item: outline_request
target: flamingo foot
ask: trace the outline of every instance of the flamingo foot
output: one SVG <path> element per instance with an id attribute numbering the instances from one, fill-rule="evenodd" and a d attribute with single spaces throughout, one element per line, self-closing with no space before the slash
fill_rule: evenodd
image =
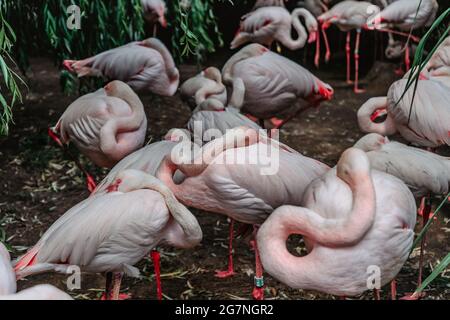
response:
<path id="1" fill-rule="evenodd" d="M 358 88 L 354 88 L 354 93 L 359 94 L 364 93 L 367 91 L 364 89 Z"/>
<path id="2" fill-rule="evenodd" d="M 94 190 L 95 190 L 97 186 L 95 181 L 91 175 L 87 174 L 86 179 L 87 184 L 87 188 L 91 194 Z"/>
<path id="3" fill-rule="evenodd" d="M 264 288 L 262 288 L 254 287 L 252 294 L 253 299 L 256 300 L 264 300 Z"/>
<path id="4" fill-rule="evenodd" d="M 274 117 L 270 119 L 271 124 L 275 127 L 274 128 L 278 129 L 284 124 L 284 120 Z"/>
<path id="5" fill-rule="evenodd" d="M 216 270 L 215 277 L 223 279 L 226 278 L 231 277 L 235 275 L 233 268 L 229 268 L 229 269 L 224 271 Z"/>
<path id="6" fill-rule="evenodd" d="M 119 296 L 118 300 L 123 301 L 121 300 L 126 300 L 131 299 L 131 294 L 123 293 L 121 294 L 119 294 Z M 102 301 L 109 300 L 111 300 L 106 298 L 106 293 L 103 293 L 100 299 Z"/>
<path id="7" fill-rule="evenodd" d="M 427 295 L 423 292 L 419 293 L 413 292 L 415 293 L 408 293 L 403 297 L 400 298 L 400 300 L 409 300 L 414 301 L 419 300 Z"/>

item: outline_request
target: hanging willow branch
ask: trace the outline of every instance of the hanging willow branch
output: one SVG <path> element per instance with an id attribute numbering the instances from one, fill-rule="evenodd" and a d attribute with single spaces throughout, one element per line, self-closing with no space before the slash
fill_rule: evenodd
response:
<path id="1" fill-rule="evenodd" d="M 5 6 L 2 6 L 0 10 L 0 70 L 3 82 L 0 86 L 0 135 L 6 135 L 9 131 L 9 125 L 12 120 L 12 108 L 17 101 L 22 102 L 22 97 L 18 83 L 24 83 L 22 79 L 13 71 L 10 65 L 15 65 L 15 61 L 11 58 L 11 54 L 13 43 L 17 40 L 14 32 L 8 23 L 4 18 L 4 12 Z"/>

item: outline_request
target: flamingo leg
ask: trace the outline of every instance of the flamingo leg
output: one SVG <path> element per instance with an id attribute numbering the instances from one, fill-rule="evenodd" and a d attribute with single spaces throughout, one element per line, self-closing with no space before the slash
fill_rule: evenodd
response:
<path id="1" fill-rule="evenodd" d="M 397 294 L 397 284 L 396 279 L 393 279 L 391 282 L 391 300 L 396 300 Z"/>
<path id="2" fill-rule="evenodd" d="M 405 55 L 405 65 L 406 71 L 407 73 L 410 69 L 410 63 L 411 65 L 410 56 L 410 49 L 408 43 L 406 44 Z"/>
<path id="3" fill-rule="evenodd" d="M 255 300 L 263 300 L 264 298 L 264 284 L 263 269 L 256 240 L 256 235 L 258 228 L 259 227 L 254 226 L 254 238 L 252 241 L 255 253 L 255 269 L 254 286 L 253 290 L 252 295 Z"/>
<path id="4" fill-rule="evenodd" d="M 331 53 L 328 38 L 326 33 L 326 29 L 325 24 L 322 24 L 321 31 L 324 38 L 324 41 L 326 49 L 325 58 L 325 62 L 328 63 L 330 59 L 331 55 Z"/>
<path id="5" fill-rule="evenodd" d="M 106 275 L 106 282 L 105 291 L 101 298 L 101 300 L 122 300 L 129 299 L 131 295 L 127 294 L 120 294 L 120 290 L 121 282 L 123 277 L 123 273 L 119 272 L 107 272 Z"/>
<path id="6" fill-rule="evenodd" d="M 234 270 L 233 257 L 233 248 L 234 228 L 234 221 L 235 220 L 231 219 L 229 229 L 229 250 L 228 259 L 229 257 L 228 266 L 228 270 L 224 271 L 220 271 L 216 270 L 216 272 L 215 276 L 219 278 L 226 278 L 234 275 L 235 274 Z"/>
<path id="7" fill-rule="evenodd" d="M 150 255 L 154 265 L 155 276 L 157 291 L 157 298 L 160 302 L 162 299 L 162 288 L 161 284 L 160 267 L 160 256 L 159 252 L 155 249 L 154 248 L 151 252 L 151 255 Z"/>
<path id="8" fill-rule="evenodd" d="M 419 265 L 418 287 L 420 287 L 422 283 L 423 268 L 424 250 L 426 239 L 426 234 L 422 239 L 420 248 Z M 423 220 L 423 224 L 422 224 L 424 227 L 427 223 L 430 217 L 432 204 L 431 203 L 431 197 L 427 197 L 422 200 L 424 204 L 424 209 L 422 213 Z"/>
<path id="9" fill-rule="evenodd" d="M 355 75 L 354 92 L 357 93 L 361 93 L 366 91 L 364 90 L 359 88 L 359 57 L 360 59 L 359 53 L 360 41 L 361 33 L 361 29 L 357 29 L 357 35 L 356 40 L 354 58 L 355 56 Z"/>
<path id="10" fill-rule="evenodd" d="M 378 301 L 381 300 L 380 291 L 379 289 L 374 289 L 374 299 Z"/>
<path id="11" fill-rule="evenodd" d="M 96 187 L 96 183 L 94 178 L 89 173 L 75 156 L 71 153 L 67 147 L 63 144 L 58 135 L 53 129 L 54 128 L 49 128 L 48 130 L 48 134 L 50 138 L 58 144 L 58 145 L 63 151 L 75 164 L 79 169 L 85 175 L 86 179 L 87 188 L 91 193 L 94 191 Z"/>
<path id="12" fill-rule="evenodd" d="M 155 23 L 153 27 L 153 37 L 157 37 L 157 23 Z"/>
<path id="13" fill-rule="evenodd" d="M 316 47 L 316 49 L 314 63 L 317 69 L 320 65 L 320 32 L 317 32 Z"/>
<path id="14" fill-rule="evenodd" d="M 353 83 L 351 80 L 351 65 L 350 67 L 351 59 L 351 48 L 350 44 L 351 38 L 351 31 L 347 32 L 346 43 L 346 52 L 347 70 L 347 74 L 346 81 L 348 84 L 352 84 Z"/>

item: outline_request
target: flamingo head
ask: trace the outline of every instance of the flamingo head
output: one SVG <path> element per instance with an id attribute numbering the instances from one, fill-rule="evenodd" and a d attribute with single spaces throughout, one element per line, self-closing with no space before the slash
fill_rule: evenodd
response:
<path id="1" fill-rule="evenodd" d="M 133 90 L 125 83 L 119 80 L 115 80 L 110 82 L 104 87 L 104 88 L 106 95 L 111 96 L 122 96 L 128 93 Z"/>
<path id="2" fill-rule="evenodd" d="M 359 181 L 366 178 L 370 173 L 371 167 L 370 162 L 367 155 L 364 151 L 357 148 L 348 148 L 342 155 L 337 165 L 337 176 L 351 186 L 357 185 Z"/>
<path id="3" fill-rule="evenodd" d="M 372 122 L 376 122 L 380 120 L 381 118 L 386 117 L 388 113 L 386 108 L 383 108 L 375 110 L 370 117 L 370 119 Z"/>
<path id="4" fill-rule="evenodd" d="M 309 33 L 308 43 L 313 43 L 317 41 L 318 37 L 318 32 L 317 30 L 313 30 L 309 32 Z"/>
<path id="5" fill-rule="evenodd" d="M 160 6 L 157 11 L 158 15 L 158 21 L 163 28 L 167 28 L 168 24 L 165 15 L 165 8 L 164 6 Z"/>
<path id="6" fill-rule="evenodd" d="M 313 93 L 308 100 L 313 104 L 319 105 L 318 104 L 323 101 L 330 100 L 331 100 L 334 94 L 334 92 L 333 88 L 329 85 L 317 79 L 315 84 L 313 88 Z"/>
<path id="7" fill-rule="evenodd" d="M 132 169 L 128 169 L 122 171 L 118 173 L 114 182 L 110 186 L 111 190 L 114 191 L 125 193 L 129 192 L 143 188 L 146 179 L 149 175 L 143 171 Z"/>
<path id="8" fill-rule="evenodd" d="M 205 100 L 198 106 L 199 111 L 212 111 L 221 112 L 225 111 L 225 107 L 222 102 L 216 99 L 212 98 L 209 98 Z"/>
<path id="9" fill-rule="evenodd" d="M 204 77 L 217 82 L 220 83 L 222 82 L 222 76 L 220 70 L 215 67 L 209 67 L 205 69 L 204 69 L 201 74 Z"/>
<path id="10" fill-rule="evenodd" d="M 177 142 L 186 141 L 190 141 L 191 139 L 191 135 L 189 131 L 185 129 L 173 128 L 169 130 L 164 137 L 164 140 L 168 141 Z"/>

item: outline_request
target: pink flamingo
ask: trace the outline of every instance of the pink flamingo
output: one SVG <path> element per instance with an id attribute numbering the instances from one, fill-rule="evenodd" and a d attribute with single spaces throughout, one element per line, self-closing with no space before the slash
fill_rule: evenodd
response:
<path id="1" fill-rule="evenodd" d="M 414 30 L 423 27 L 431 26 L 431 25 L 435 19 L 439 6 L 436 0 L 398 0 L 391 3 L 377 14 L 368 20 L 368 24 L 374 26 L 377 31 L 389 32 L 390 34 L 395 33 L 408 36 L 408 41 L 405 50 L 405 59 L 406 71 L 408 71 L 410 67 L 410 59 L 409 38 L 416 42 L 420 42 L 418 38 L 414 37 L 410 34 L 399 33 L 385 28 L 388 26 L 392 26 L 404 31 L 412 32 Z M 391 37 L 389 41 L 393 41 Z"/>
<path id="2" fill-rule="evenodd" d="M 98 166 L 110 168 L 123 158 L 138 149 L 144 144 L 147 125 L 147 121 L 142 103 L 139 98 L 128 85 L 120 81 L 112 81 L 102 89 L 79 98 L 70 105 L 63 114 L 54 128 L 48 130 L 51 136 L 62 148 L 70 142 L 74 143 L 78 149 Z M 77 164 L 87 177 L 89 191 L 95 190 L 95 182 L 82 166 L 76 160 Z"/>
<path id="3" fill-rule="evenodd" d="M 330 57 L 330 52 L 327 38 L 325 30 L 332 24 L 336 25 L 340 30 L 347 33 L 346 44 L 347 66 L 347 83 L 352 83 L 350 73 L 350 50 L 351 30 L 357 30 L 354 57 L 355 65 L 354 93 L 360 93 L 365 91 L 359 88 L 359 50 L 361 33 L 361 29 L 365 27 L 367 23 L 367 19 L 371 16 L 373 8 L 376 7 L 372 3 L 364 1 L 351 1 L 347 0 L 339 3 L 334 6 L 328 11 L 319 16 L 318 19 L 322 26 L 322 30 L 327 48 L 326 61 L 329 61 Z"/>
<path id="4" fill-rule="evenodd" d="M 421 205 L 419 209 L 419 214 L 423 217 L 424 225 L 431 214 L 431 194 L 446 195 L 450 192 L 450 158 L 440 156 L 431 152 L 392 141 L 385 137 L 375 133 L 364 136 L 354 146 L 366 152 L 373 168 L 395 176 L 402 180 L 410 189 L 416 198 L 421 198 Z M 422 241 L 421 250 L 419 261 L 419 276 L 418 285 L 420 286 L 422 279 L 423 255 L 424 241 Z"/>
<path id="5" fill-rule="evenodd" d="M 11 261 L 9 253 L 5 246 L 0 241 L 0 300 L 73 300 L 70 296 L 56 288 L 49 285 L 40 285 L 29 288 L 16 293 L 17 287 L 15 273 L 11 265 Z"/>
<path id="6" fill-rule="evenodd" d="M 223 214 L 233 219 L 246 224 L 259 225 L 271 214 L 274 209 L 284 204 L 300 204 L 305 189 L 311 181 L 327 172 L 329 168 L 325 165 L 315 160 L 306 157 L 284 145 L 280 144 L 265 136 L 259 136 L 255 130 L 240 127 L 229 131 L 223 136 L 205 145 L 192 162 L 187 164 L 180 160 L 168 157 L 162 162 L 157 175 L 174 193 L 179 200 L 186 205 L 210 212 Z M 256 266 L 255 286 L 252 294 L 255 299 L 262 299 L 264 285 L 257 250 L 255 251 Z M 180 170 L 186 177 L 182 183 L 175 184 L 172 177 L 175 170 Z M 226 277 L 234 274 L 232 261 L 230 258 L 228 271 L 216 273 L 220 277 Z M 274 161 L 278 163 L 274 171 L 263 173 L 269 161 Z"/>
<path id="7" fill-rule="evenodd" d="M 62 63 L 69 71 L 73 71 L 80 77 L 88 76 L 105 77 L 111 80 L 120 80 L 125 82 L 136 90 L 147 90 L 160 95 L 171 96 L 176 92 L 179 82 L 179 72 L 170 53 L 163 43 L 155 38 L 150 38 L 143 41 L 135 42 L 113 49 L 104 52 L 89 58 L 82 60 L 66 60 Z"/>
<path id="8" fill-rule="evenodd" d="M 225 87 L 222 82 L 222 76 L 220 70 L 214 67 L 208 67 L 199 74 L 185 81 L 180 87 L 180 94 L 182 99 L 186 101 L 193 111 L 194 109 L 204 101 L 209 98 L 212 98 L 217 100 L 224 105 L 227 103 L 227 92 Z"/>
<path id="9" fill-rule="evenodd" d="M 195 217 L 181 204 L 177 201 L 172 193 L 161 181 L 141 171 L 127 170 L 120 173 L 106 194 L 93 195 L 68 211 L 53 224 L 36 244 L 15 263 L 15 271 L 18 278 L 44 272 L 55 272 L 66 273 L 69 265 L 78 265 L 84 272 L 101 273 L 113 273 L 114 277 L 106 277 L 113 280 L 112 290 L 109 282 L 106 287 L 106 298 L 118 299 L 121 279 L 124 273 L 134 277 L 139 276 L 139 270 L 133 266 L 151 251 L 158 243 L 165 242 L 176 247 L 189 248 L 198 244 L 202 238 L 202 231 Z M 161 298 L 160 291 L 157 298 Z"/>
<path id="10" fill-rule="evenodd" d="M 416 145 L 425 147 L 434 148 L 444 145 L 450 145 L 450 108 L 448 104 L 450 100 L 450 90 L 443 84 L 438 81 L 428 80 L 419 80 L 415 96 L 413 102 L 414 86 L 410 87 L 401 101 L 400 98 L 405 88 L 407 80 L 403 79 L 394 83 L 390 88 L 387 97 L 370 98 L 358 111 L 358 122 L 362 132 L 375 133 L 388 136 L 398 132 L 408 141 Z M 375 120 L 381 116 L 387 114 L 385 121 L 376 123 Z"/>
<path id="11" fill-rule="evenodd" d="M 363 151 L 352 148 L 344 152 L 336 168 L 312 182 L 306 190 L 302 207 L 290 206 L 282 206 L 272 213 L 258 231 L 257 240 L 262 263 L 267 272 L 280 281 L 295 289 L 313 290 L 340 296 L 354 296 L 368 290 L 368 280 L 373 272 L 379 275 L 381 287 L 394 279 L 407 259 L 413 242 L 416 206 L 413 196 L 404 183 L 396 177 L 372 169 L 369 160 Z M 286 247 L 286 241 L 290 234 L 302 234 L 309 252 L 306 256 L 296 257 L 289 253 Z"/>
<path id="12" fill-rule="evenodd" d="M 279 128 L 295 116 L 300 111 L 317 106 L 324 100 L 330 100 L 334 93 L 332 88 L 301 66 L 282 56 L 271 51 L 259 44 L 249 44 L 231 57 L 223 67 L 222 74 L 224 83 L 233 88 L 229 104 L 259 119 L 269 119 L 289 110 L 294 106 L 300 107 L 283 121 L 275 121 L 276 128 Z"/>
<path id="13" fill-rule="evenodd" d="M 318 25 L 316 20 L 310 12 L 302 8 L 296 9 L 290 14 L 284 7 L 263 7 L 242 16 L 239 30 L 231 44 L 231 49 L 235 49 L 244 44 L 251 42 L 259 43 L 270 47 L 274 41 L 278 41 L 291 50 L 295 50 L 303 48 L 308 40 L 308 44 L 316 41 L 318 32 Z M 292 25 L 298 34 L 298 39 L 293 39 L 291 35 Z M 306 31 L 300 20 L 300 16 L 305 19 Z"/>

